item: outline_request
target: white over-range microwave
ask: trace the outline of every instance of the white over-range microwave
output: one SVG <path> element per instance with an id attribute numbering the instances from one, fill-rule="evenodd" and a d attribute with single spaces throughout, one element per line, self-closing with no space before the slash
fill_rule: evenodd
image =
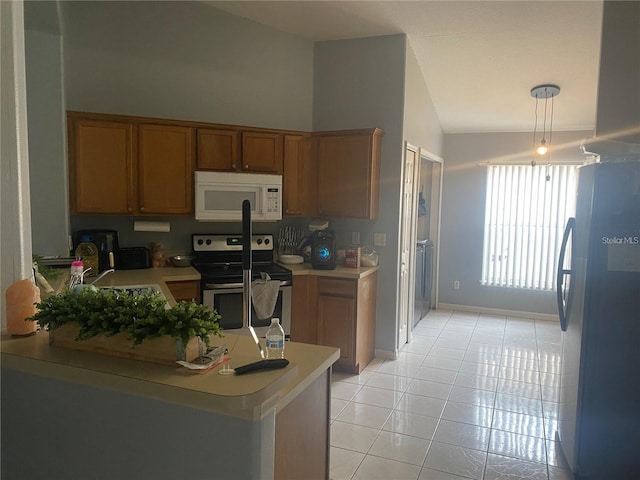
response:
<path id="1" fill-rule="evenodd" d="M 250 200 L 252 210 L 250 218 L 254 221 L 276 221 L 282 219 L 282 175 L 196 171 L 195 176 L 195 219 L 201 221 L 242 221 L 242 202 L 246 199 Z"/>

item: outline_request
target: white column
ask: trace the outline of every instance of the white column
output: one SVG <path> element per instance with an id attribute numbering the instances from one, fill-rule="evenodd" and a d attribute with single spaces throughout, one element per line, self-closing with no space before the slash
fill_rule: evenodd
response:
<path id="1" fill-rule="evenodd" d="M 32 276 L 32 254 L 27 123 L 25 53 L 23 1 L 0 1 L 0 92 L 1 96 L 0 121 L 0 281 L 1 292 L 0 303 L 1 326 L 3 331 L 6 327 L 5 294 L 7 288 L 15 282 Z"/>

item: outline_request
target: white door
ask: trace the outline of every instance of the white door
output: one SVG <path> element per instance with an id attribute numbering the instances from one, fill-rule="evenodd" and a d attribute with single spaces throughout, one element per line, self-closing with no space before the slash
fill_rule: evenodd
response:
<path id="1" fill-rule="evenodd" d="M 397 349 L 400 350 L 404 344 L 410 340 L 410 327 L 414 309 L 414 300 L 415 271 L 412 267 L 415 258 L 416 236 L 417 196 L 416 190 L 417 184 L 416 174 L 419 157 L 417 148 L 407 143 L 405 147 L 403 173 L 402 196 L 402 207 L 400 223 L 400 253 L 398 305 L 398 334 Z"/>

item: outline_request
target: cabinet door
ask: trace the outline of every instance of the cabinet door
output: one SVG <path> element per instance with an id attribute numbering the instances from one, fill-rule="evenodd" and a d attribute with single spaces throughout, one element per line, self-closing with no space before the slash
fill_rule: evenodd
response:
<path id="1" fill-rule="evenodd" d="M 123 122 L 116 122 L 69 119 L 69 168 L 71 213 L 84 214 L 98 213 L 129 214 L 134 210 L 134 170 L 133 125 Z"/>
<path id="2" fill-rule="evenodd" d="M 317 307 L 318 323 L 318 344 L 338 347 L 341 351 L 336 367 L 351 371 L 355 368 L 356 324 L 356 308 L 357 282 L 352 280 L 329 278 L 318 278 L 318 303 Z"/>
<path id="3" fill-rule="evenodd" d="M 295 276 L 292 288 L 291 313 L 291 341 L 315 344 L 317 343 L 317 276 Z"/>
<path id="4" fill-rule="evenodd" d="M 340 358 L 337 363 L 336 367 L 342 367 L 350 370 L 353 366 L 355 359 L 354 351 L 355 335 L 355 300 L 352 298 L 340 297 L 321 294 L 318 297 L 318 344 L 340 348 Z"/>
<path id="5" fill-rule="evenodd" d="M 158 214 L 184 214 L 193 212 L 193 129 L 186 127 L 155 125 L 139 125 L 139 148 L 138 167 L 139 209 L 141 213 Z"/>
<path id="6" fill-rule="evenodd" d="M 322 135 L 317 138 L 318 171 L 318 213 L 325 216 L 376 219 L 378 214 L 379 150 L 380 131 L 376 130 L 370 133 L 365 132 L 334 135 Z"/>
<path id="7" fill-rule="evenodd" d="M 182 281 L 168 281 L 166 284 L 170 291 L 176 302 L 183 301 L 194 301 L 197 303 L 201 303 L 200 296 L 200 282 L 197 280 L 186 280 Z"/>
<path id="8" fill-rule="evenodd" d="M 197 169 L 230 171 L 238 169 L 240 165 L 239 158 L 239 132 L 228 130 L 198 129 L 197 134 Z"/>
<path id="9" fill-rule="evenodd" d="M 251 171 L 282 174 L 283 169 L 283 135 L 279 134 L 250 132 L 242 132 L 242 171 Z"/>
<path id="10" fill-rule="evenodd" d="M 313 216 L 314 212 L 315 182 L 316 177 L 311 164 L 310 140 L 307 136 L 299 135 L 284 135 L 284 142 L 283 207 L 283 213 L 287 216 Z"/>

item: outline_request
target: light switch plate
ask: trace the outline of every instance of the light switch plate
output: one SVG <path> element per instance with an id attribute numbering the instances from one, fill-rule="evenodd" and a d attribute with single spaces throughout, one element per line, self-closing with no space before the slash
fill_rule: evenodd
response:
<path id="1" fill-rule="evenodd" d="M 352 234 L 351 241 L 352 245 L 359 245 L 360 243 L 360 232 L 354 231 Z"/>

